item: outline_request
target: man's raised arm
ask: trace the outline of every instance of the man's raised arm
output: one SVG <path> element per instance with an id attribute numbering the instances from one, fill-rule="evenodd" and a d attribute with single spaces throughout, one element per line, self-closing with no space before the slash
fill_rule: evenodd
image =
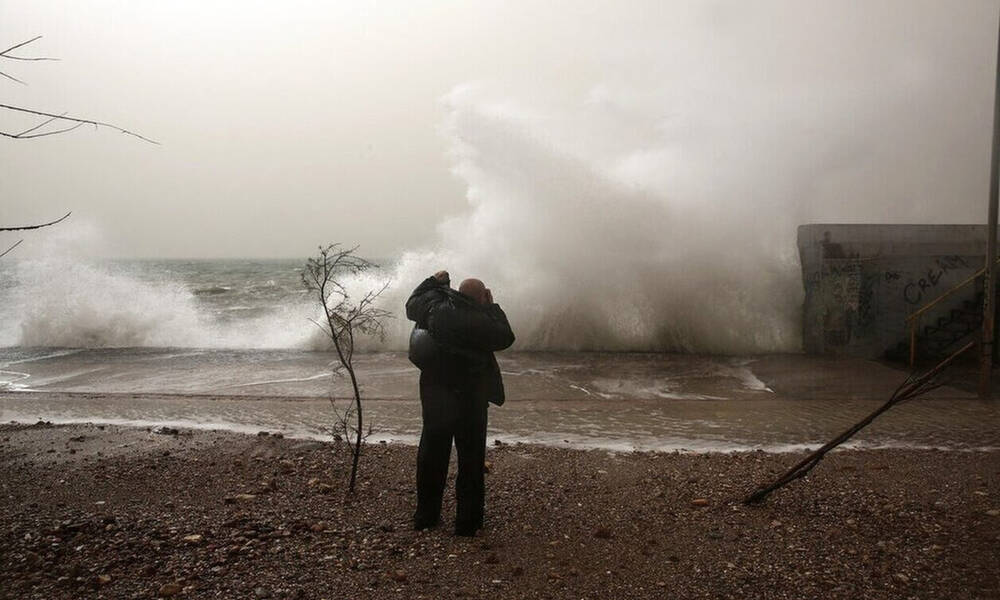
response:
<path id="1" fill-rule="evenodd" d="M 439 294 L 449 286 L 450 280 L 448 271 L 440 271 L 420 283 L 414 290 L 406 303 L 406 315 L 408 319 L 426 328 L 429 312 L 435 301 L 443 297 Z"/>

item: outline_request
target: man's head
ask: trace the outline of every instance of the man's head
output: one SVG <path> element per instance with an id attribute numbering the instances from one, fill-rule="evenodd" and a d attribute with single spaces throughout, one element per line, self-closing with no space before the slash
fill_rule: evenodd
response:
<path id="1" fill-rule="evenodd" d="M 481 280 L 473 278 L 469 278 L 462 281 L 458 289 L 460 293 L 472 299 L 479 304 L 489 304 L 492 300 L 490 292 Z"/>

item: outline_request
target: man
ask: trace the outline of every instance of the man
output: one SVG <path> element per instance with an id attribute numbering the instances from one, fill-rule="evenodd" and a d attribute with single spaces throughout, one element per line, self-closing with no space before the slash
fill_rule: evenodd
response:
<path id="1" fill-rule="evenodd" d="M 455 532 L 459 536 L 472 536 L 483 527 L 485 492 L 484 470 L 488 403 L 503 404 L 504 392 L 500 371 L 493 353 L 509 347 L 515 339 L 505 314 L 493 300 L 491 291 L 478 279 L 465 279 L 456 291 L 450 288 L 450 279 L 447 271 L 441 271 L 419 284 L 406 303 L 407 318 L 416 322 L 418 328 L 429 330 L 434 358 L 421 364 L 420 386 L 423 426 L 417 458 L 417 504 L 413 526 L 419 530 L 436 526 L 440 519 L 441 506 L 453 439 L 458 453 Z"/>

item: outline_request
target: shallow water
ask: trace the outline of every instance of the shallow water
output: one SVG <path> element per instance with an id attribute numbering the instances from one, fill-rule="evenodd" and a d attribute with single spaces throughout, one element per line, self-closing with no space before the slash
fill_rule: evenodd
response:
<path id="1" fill-rule="evenodd" d="M 142 393 L 294 397 L 325 397 L 347 393 L 346 380 L 331 375 L 332 353 L 291 350 L 213 350 L 144 348 L 98 349 L 0 348 L 0 390 L 105 393 Z M 637 399 L 719 399 L 754 396 L 767 389 L 748 366 L 752 359 L 670 354 L 633 353 L 507 352 L 499 357 L 509 398 L 518 400 Z M 369 397 L 385 399 L 414 398 L 419 373 L 400 352 L 380 352 L 356 355 L 356 369 Z"/>
<path id="2" fill-rule="evenodd" d="M 821 444 L 883 403 L 904 377 L 904 373 L 870 361 L 789 355 L 749 358 L 664 354 L 568 353 L 512 353 L 500 356 L 509 400 L 502 408 L 491 408 L 489 438 L 589 448 L 710 451 L 750 450 L 785 451 Z M 100 350 L 0 349 L 0 375 L 7 391 L 0 394 L 0 420 L 115 423 L 220 428 L 249 432 L 268 430 L 303 437 L 324 437 L 332 418 L 329 398 L 346 396 L 345 382 L 329 375 L 330 354 L 313 352 L 134 349 Z M 1000 448 L 1000 408 L 964 392 L 948 387 L 889 411 L 850 443 L 862 447 L 928 447 L 983 450 Z M 357 365 L 366 398 L 367 413 L 379 429 L 375 439 L 415 442 L 420 432 L 420 413 L 416 393 L 418 373 L 401 353 L 359 354 Z"/>

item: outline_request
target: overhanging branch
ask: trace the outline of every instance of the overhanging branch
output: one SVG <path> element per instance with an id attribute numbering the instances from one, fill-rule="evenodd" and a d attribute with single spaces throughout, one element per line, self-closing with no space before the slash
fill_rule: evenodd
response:
<path id="1" fill-rule="evenodd" d="M 64 220 L 70 216 L 73 212 L 68 212 L 63 216 L 53 221 L 41 224 L 15 227 L 0 227 L 0 231 L 19 231 L 39 229 L 56 224 Z"/>
<path id="2" fill-rule="evenodd" d="M 0 258 L 1 258 L 10 252 L 23 242 L 23 238 L 22 240 L 19 240 L 4 251 L 0 254 Z"/>
<path id="3" fill-rule="evenodd" d="M 2 109 L 45 117 L 50 117 L 49 122 L 58 120 L 71 122 L 79 125 L 88 124 L 97 127 L 105 127 L 159 146 L 159 142 L 109 123 L 88 119 L 72 117 L 3 104 L 0 104 L 0 109 Z M 19 134 L 13 134 L 0 131 L 0 136 L 16 139 L 29 139 L 33 137 L 39 137 L 52 134 L 37 134 L 26 136 Z M 76 127 L 71 127 L 63 131 L 68 131 Z"/>
<path id="4" fill-rule="evenodd" d="M 15 56 L 8 54 L 12 51 L 27 45 L 43 37 L 40 35 L 26 41 L 19 43 L 0 52 L 0 58 L 3 58 L 11 60 L 28 61 L 57 61 L 60 59 L 48 57 L 27 57 Z"/>

